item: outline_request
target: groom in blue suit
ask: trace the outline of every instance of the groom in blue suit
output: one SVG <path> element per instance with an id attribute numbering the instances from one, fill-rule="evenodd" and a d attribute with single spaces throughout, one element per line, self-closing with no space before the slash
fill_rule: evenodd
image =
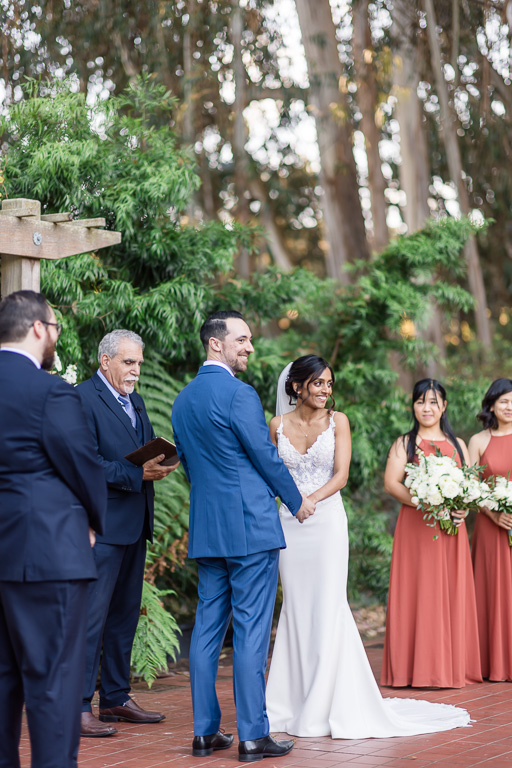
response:
<path id="1" fill-rule="evenodd" d="M 198 560 L 199 598 L 190 652 L 190 670 L 194 717 L 193 755 L 204 756 L 231 746 L 234 736 L 220 732 L 221 712 L 215 689 L 219 657 L 228 623 L 233 620 L 233 669 L 240 761 L 249 762 L 287 754 L 293 747 L 293 741 L 276 741 L 270 736 L 265 701 L 265 675 L 278 574 L 279 549 L 286 547 L 275 500 L 278 495 L 300 522 L 314 512 L 314 505 L 301 495 L 271 441 L 260 400 L 252 387 L 236 379 L 235 373 L 246 370 L 249 356 L 253 351 L 250 329 L 239 312 L 223 311 L 210 316 L 201 328 L 201 340 L 208 356 L 197 376 L 178 396 L 174 404 L 172 418 L 176 446 L 191 486 L 189 538 L 189 556 Z"/>

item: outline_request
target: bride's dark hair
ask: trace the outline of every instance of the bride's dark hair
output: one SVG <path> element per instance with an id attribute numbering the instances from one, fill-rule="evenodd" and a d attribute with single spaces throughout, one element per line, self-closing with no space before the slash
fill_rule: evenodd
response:
<path id="1" fill-rule="evenodd" d="M 414 404 L 420 399 L 425 397 L 429 392 L 433 392 L 436 398 L 440 397 L 444 404 L 446 401 L 446 390 L 436 379 L 422 379 L 414 385 L 412 396 L 412 414 L 414 423 L 412 429 L 403 436 L 404 445 L 407 439 L 407 456 L 408 462 L 413 462 L 416 452 L 416 442 L 420 426 L 414 412 Z M 441 416 L 440 425 L 442 431 L 450 440 L 454 445 L 461 460 L 462 465 L 466 463 L 459 443 L 451 427 L 445 410 Z"/>
<path id="2" fill-rule="evenodd" d="M 318 378 L 326 368 L 329 369 L 332 378 L 333 386 L 335 381 L 333 370 L 329 363 L 323 358 L 313 354 L 301 356 L 293 362 L 287 377 L 285 384 L 285 391 L 289 398 L 289 404 L 292 405 L 297 399 L 293 384 L 299 384 L 302 388 L 308 380 Z M 335 400 L 331 393 L 332 404 L 328 411 L 330 413 L 335 409 Z M 309 384 L 308 386 L 308 398 L 309 396 Z"/>

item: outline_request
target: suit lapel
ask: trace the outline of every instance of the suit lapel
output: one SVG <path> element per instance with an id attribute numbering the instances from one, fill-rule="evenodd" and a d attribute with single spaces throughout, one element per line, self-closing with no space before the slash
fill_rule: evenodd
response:
<path id="1" fill-rule="evenodd" d="M 137 435 L 132 425 L 129 417 L 121 406 L 119 402 L 117 402 L 112 394 L 105 386 L 99 377 L 95 374 L 94 379 L 94 383 L 98 392 L 99 397 L 119 421 L 125 429 L 136 447 L 138 447 Z"/>
<path id="2" fill-rule="evenodd" d="M 141 424 L 142 426 L 143 444 L 147 442 L 150 438 L 149 420 L 147 416 L 143 407 L 143 401 L 141 397 L 138 393 L 134 392 L 130 397 L 137 414 L 137 418 L 140 418 Z"/>

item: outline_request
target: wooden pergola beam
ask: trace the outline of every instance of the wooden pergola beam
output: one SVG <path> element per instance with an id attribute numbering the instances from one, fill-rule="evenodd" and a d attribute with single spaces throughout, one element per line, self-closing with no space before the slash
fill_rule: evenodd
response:
<path id="1" fill-rule="evenodd" d="M 5 245 L 8 249 L 8 255 L 13 256 L 43 259 L 58 259 L 92 251 L 120 243 L 121 239 L 120 233 L 106 230 L 102 230 L 89 226 L 80 226 L 80 221 L 61 223 L 53 223 L 35 219 L 32 215 L 28 218 L 20 218 L 4 215 L 0 220 L 0 247 L 3 256 Z"/>
<path id="2" fill-rule="evenodd" d="M 105 218 L 71 220 L 69 213 L 40 215 L 40 201 L 24 199 L 3 200 L 0 218 L 0 255 L 2 267 L 1 293 L 3 297 L 16 290 L 25 289 L 40 290 L 40 259 L 54 260 L 94 251 L 121 243 L 121 233 L 101 229 L 105 224 Z"/>

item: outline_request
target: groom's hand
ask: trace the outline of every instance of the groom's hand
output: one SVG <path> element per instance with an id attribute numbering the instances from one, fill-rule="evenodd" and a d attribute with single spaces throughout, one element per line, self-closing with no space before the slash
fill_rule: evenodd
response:
<path id="1" fill-rule="evenodd" d="M 310 516 L 314 513 L 316 505 L 310 498 L 303 496 L 303 501 L 301 506 L 296 515 L 297 520 L 301 523 Z"/>

